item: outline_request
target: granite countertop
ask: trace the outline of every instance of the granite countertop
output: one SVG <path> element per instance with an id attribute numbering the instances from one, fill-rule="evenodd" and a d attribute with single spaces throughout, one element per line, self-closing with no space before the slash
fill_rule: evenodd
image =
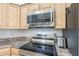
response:
<path id="1" fill-rule="evenodd" d="M 31 41 L 31 38 L 21 37 L 17 37 L 19 38 L 14 38 L 12 42 L 12 47 L 17 48 L 18 48 L 27 43 Z"/>
<path id="2" fill-rule="evenodd" d="M 60 48 L 55 44 L 58 56 L 72 56 L 72 55 L 69 51 L 68 49 L 64 48 Z"/>
<path id="3" fill-rule="evenodd" d="M 0 48 L 6 48 L 11 47 L 11 43 L 9 39 L 4 40 L 6 39 L 0 39 Z"/>
<path id="4" fill-rule="evenodd" d="M 23 45 L 31 41 L 31 38 L 23 37 L 17 37 L 15 38 L 4 38 L 0 39 L 0 48 L 12 47 L 17 48 L 18 48 Z"/>
<path id="5" fill-rule="evenodd" d="M 58 56 L 72 56 L 68 49 L 58 48 L 57 49 Z"/>
<path id="6" fill-rule="evenodd" d="M 4 40 L 0 40 L 0 48 L 4 48 L 11 47 L 18 48 L 27 43 L 31 41 L 31 38 L 21 37 L 17 37 L 15 38 L 9 38 L 3 41 Z M 68 49 L 58 48 L 57 46 L 56 50 L 57 49 L 58 56 L 73 56 L 69 53 Z"/>

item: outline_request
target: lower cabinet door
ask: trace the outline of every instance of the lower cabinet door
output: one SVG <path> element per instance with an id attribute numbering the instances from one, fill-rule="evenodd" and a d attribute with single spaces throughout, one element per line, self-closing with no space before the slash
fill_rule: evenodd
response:
<path id="1" fill-rule="evenodd" d="M 19 49 L 15 48 L 11 48 L 11 56 L 19 56 Z"/>
<path id="2" fill-rule="evenodd" d="M 1 48 L 0 51 L 0 56 L 10 56 L 10 48 Z"/>

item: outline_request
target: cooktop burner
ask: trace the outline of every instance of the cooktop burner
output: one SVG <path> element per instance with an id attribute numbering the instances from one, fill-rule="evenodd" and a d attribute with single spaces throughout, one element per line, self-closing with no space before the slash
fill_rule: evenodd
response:
<path id="1" fill-rule="evenodd" d="M 40 53 L 52 56 L 57 55 L 55 46 L 53 44 L 52 46 L 50 45 L 38 44 L 35 43 L 35 44 L 31 42 L 29 43 L 28 43 L 20 47 L 20 49 L 26 50 L 34 52 Z"/>

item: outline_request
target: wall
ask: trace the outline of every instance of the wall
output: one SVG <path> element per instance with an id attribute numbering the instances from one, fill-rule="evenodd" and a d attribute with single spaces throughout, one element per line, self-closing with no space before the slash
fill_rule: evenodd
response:
<path id="1" fill-rule="evenodd" d="M 21 36 L 25 37 L 29 37 L 37 34 L 37 33 L 50 34 L 51 33 L 52 34 L 56 33 L 58 36 L 62 36 L 62 30 L 58 30 L 51 28 L 43 28 L 45 29 L 39 28 L 41 29 L 35 29 L 23 30 L 4 30 L 6 29 L 2 30 L 4 29 L 0 30 L 0 38 L 6 38 L 17 37 L 21 37 Z"/>

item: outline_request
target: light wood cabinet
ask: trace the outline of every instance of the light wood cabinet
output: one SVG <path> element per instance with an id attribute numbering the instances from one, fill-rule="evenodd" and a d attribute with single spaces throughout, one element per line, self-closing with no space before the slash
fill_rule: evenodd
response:
<path id="1" fill-rule="evenodd" d="M 11 56 L 19 56 L 19 49 L 15 48 L 11 48 Z"/>
<path id="2" fill-rule="evenodd" d="M 0 56 L 19 56 L 19 49 L 15 48 L 0 48 Z"/>
<path id="3" fill-rule="evenodd" d="M 13 4 L 6 4 L 0 3 L 0 29 L 28 29 L 29 25 L 27 23 L 27 15 L 29 12 L 41 10 L 48 10 L 46 9 L 50 10 L 49 9 L 55 10 L 56 15 L 55 26 L 56 29 L 65 29 L 66 27 L 66 20 L 65 18 L 66 16 L 65 17 L 66 13 L 65 15 L 66 11 L 65 11 L 67 6 L 70 6 L 70 4 L 67 4 L 65 8 L 65 3 L 42 3 L 34 4 L 30 4 L 26 5 L 28 4 L 21 6 L 20 6 Z"/>
<path id="4" fill-rule="evenodd" d="M 10 48 L 0 48 L 0 56 L 10 56 Z"/>
<path id="5" fill-rule="evenodd" d="M 3 4 L 0 4 L 0 29 L 1 29 L 3 25 L 2 21 L 3 23 Z"/>
<path id="6" fill-rule="evenodd" d="M 37 11 L 39 10 L 39 4 L 31 4 L 29 5 L 28 6 L 28 10 L 29 8 L 28 12 Z"/>
<path id="7" fill-rule="evenodd" d="M 3 18 L 2 20 L 3 20 L 2 24 L 2 28 L 6 28 L 5 29 L 7 28 L 7 4 L 3 4 L 3 16 L 2 14 Z"/>
<path id="8" fill-rule="evenodd" d="M 21 9 L 21 29 L 28 29 L 29 25 L 28 23 L 27 25 L 27 18 L 28 10 L 28 6 L 26 5 L 27 6 L 22 6 Z"/>
<path id="9" fill-rule="evenodd" d="M 0 6 L 0 29 L 4 29 L 7 28 L 7 4 L 1 3 Z"/>
<path id="10" fill-rule="evenodd" d="M 7 20 L 8 24 L 8 28 L 11 29 L 20 29 L 20 7 L 15 5 L 9 4 L 8 7 L 7 13 L 8 11 L 7 15 L 8 14 L 7 18 L 8 16 Z"/>
<path id="11" fill-rule="evenodd" d="M 55 6 L 56 15 L 55 26 L 56 29 L 65 29 L 66 27 L 66 21 L 65 16 L 66 18 L 65 14 L 66 16 L 65 12 L 66 14 L 65 9 L 66 11 L 65 4 L 66 3 L 56 3 Z"/>
<path id="12" fill-rule="evenodd" d="M 44 9 L 48 10 L 46 9 L 50 10 L 49 9 L 53 10 L 54 8 L 54 3 L 42 3 L 38 4 L 40 5 L 40 10 L 46 10 Z"/>
<path id="13" fill-rule="evenodd" d="M 8 3 L 4 4 L 6 3 L 0 3 L 0 29 L 20 29 L 20 7 L 16 5 L 12 4 L 6 4 Z"/>

